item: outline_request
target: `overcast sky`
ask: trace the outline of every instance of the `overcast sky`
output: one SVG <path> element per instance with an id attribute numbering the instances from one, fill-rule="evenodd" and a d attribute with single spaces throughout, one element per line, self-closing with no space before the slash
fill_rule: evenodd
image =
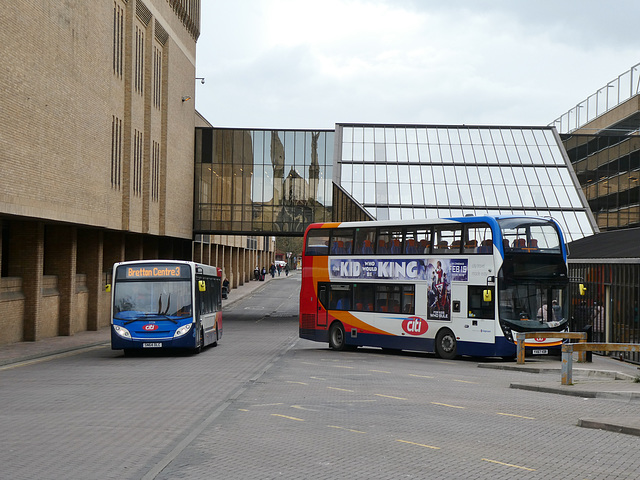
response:
<path id="1" fill-rule="evenodd" d="M 546 125 L 640 61 L 639 0 L 600 1 L 590 0 L 320 0 L 202 0 L 201 34 L 197 43 L 197 76 L 206 78 L 205 85 L 196 82 L 196 108 L 213 126 L 226 127 L 292 129 L 330 129 L 341 122 L 447 124 Z"/>

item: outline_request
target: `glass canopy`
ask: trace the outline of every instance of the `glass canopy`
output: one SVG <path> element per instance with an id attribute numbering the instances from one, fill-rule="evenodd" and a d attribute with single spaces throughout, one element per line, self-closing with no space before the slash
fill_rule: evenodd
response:
<path id="1" fill-rule="evenodd" d="M 597 229 L 594 219 L 555 129 L 551 127 L 506 127 L 336 124 L 337 155 L 334 181 L 377 220 L 393 220 L 491 214 L 527 214 L 554 217 L 563 227 L 568 242 L 593 234 Z"/>

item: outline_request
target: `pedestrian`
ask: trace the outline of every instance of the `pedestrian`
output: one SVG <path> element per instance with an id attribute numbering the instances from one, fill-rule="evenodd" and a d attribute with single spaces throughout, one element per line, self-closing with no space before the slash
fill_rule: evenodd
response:
<path id="1" fill-rule="evenodd" d="M 287 263 L 285 266 L 285 273 L 287 277 L 289 272 L 289 267 Z"/>
<path id="2" fill-rule="evenodd" d="M 274 264 L 271 264 L 269 271 L 273 279 L 275 276 L 276 268 Z"/>
<path id="3" fill-rule="evenodd" d="M 264 281 L 265 280 L 266 272 L 266 268 L 264 267 L 262 267 L 260 278 L 260 281 Z"/>

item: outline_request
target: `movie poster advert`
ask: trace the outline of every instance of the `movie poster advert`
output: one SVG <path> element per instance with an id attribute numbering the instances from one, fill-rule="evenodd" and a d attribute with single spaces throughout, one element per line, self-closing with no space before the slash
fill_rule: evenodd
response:
<path id="1" fill-rule="evenodd" d="M 330 259 L 330 279 L 335 280 L 361 280 L 365 279 L 374 280 L 421 281 L 427 281 L 428 308 L 427 315 L 430 320 L 451 320 L 451 282 L 468 282 L 468 259 L 342 259 Z"/>

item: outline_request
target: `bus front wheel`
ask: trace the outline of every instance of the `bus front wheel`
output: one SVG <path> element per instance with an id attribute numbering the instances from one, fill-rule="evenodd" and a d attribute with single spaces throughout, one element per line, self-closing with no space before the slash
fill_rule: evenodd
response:
<path id="1" fill-rule="evenodd" d="M 331 349 L 338 350 L 340 351 L 345 349 L 346 345 L 345 331 L 343 326 L 340 322 L 336 322 L 331 325 L 329 335 L 329 345 Z"/>
<path id="2" fill-rule="evenodd" d="M 457 348 L 456 342 L 456 338 L 452 331 L 446 328 L 439 331 L 436 337 L 435 349 L 438 356 L 444 359 L 452 359 L 456 357 L 457 353 L 456 352 Z"/>

